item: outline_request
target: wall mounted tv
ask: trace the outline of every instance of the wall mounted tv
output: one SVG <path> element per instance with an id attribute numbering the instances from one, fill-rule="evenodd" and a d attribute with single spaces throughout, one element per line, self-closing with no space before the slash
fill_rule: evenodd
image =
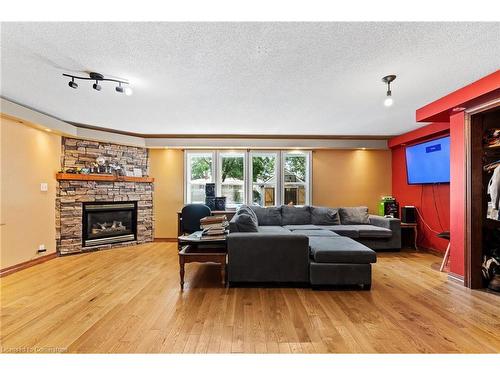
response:
<path id="1" fill-rule="evenodd" d="M 411 146 L 406 147 L 406 161 L 408 184 L 422 184 L 445 183 L 449 183 L 450 179 L 450 137 L 447 136 Z"/>

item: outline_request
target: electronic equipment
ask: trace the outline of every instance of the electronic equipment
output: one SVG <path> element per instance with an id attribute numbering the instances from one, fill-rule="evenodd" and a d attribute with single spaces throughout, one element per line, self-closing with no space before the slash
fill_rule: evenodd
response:
<path id="1" fill-rule="evenodd" d="M 408 184 L 421 184 L 444 183 L 449 183 L 450 179 L 450 137 L 447 136 L 411 146 L 406 147 L 406 164 Z"/>
<path id="2" fill-rule="evenodd" d="M 399 205 L 395 199 L 391 196 L 383 196 L 380 201 L 379 204 L 379 215 L 382 216 L 387 216 L 397 218 L 399 218 Z"/>
<path id="3" fill-rule="evenodd" d="M 403 206 L 401 209 L 401 221 L 404 223 L 416 223 L 417 221 L 416 212 L 416 208 L 413 206 Z"/>

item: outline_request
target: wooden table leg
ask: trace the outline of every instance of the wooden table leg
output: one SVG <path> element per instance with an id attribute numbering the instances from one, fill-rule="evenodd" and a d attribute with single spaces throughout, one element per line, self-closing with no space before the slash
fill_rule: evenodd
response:
<path id="1" fill-rule="evenodd" d="M 418 230 L 416 225 L 414 228 L 414 244 L 415 250 L 418 250 L 417 242 L 418 234 Z"/>
<path id="2" fill-rule="evenodd" d="M 185 264 L 183 256 L 179 256 L 180 274 L 180 284 L 181 290 L 183 290 L 184 284 L 184 278 L 185 270 L 184 268 Z"/>
<path id="3" fill-rule="evenodd" d="M 222 285 L 225 286 L 226 284 L 226 267 L 225 260 L 222 264 L 221 262 L 221 271 Z"/>

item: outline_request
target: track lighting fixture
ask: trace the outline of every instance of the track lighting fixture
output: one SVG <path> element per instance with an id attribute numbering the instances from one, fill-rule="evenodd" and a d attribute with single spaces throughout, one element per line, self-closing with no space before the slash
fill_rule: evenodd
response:
<path id="1" fill-rule="evenodd" d="M 116 88 L 116 92 L 123 93 L 128 96 L 132 95 L 132 90 L 129 86 L 129 82 L 125 80 L 114 79 L 110 78 L 105 78 L 102 74 L 94 72 L 90 72 L 88 77 L 81 77 L 68 74 L 63 74 L 63 76 L 72 78 L 68 85 L 74 89 L 78 88 L 78 84 L 75 81 L 75 79 L 80 80 L 90 80 L 96 82 L 92 85 L 93 89 L 97 91 L 101 91 L 102 87 L 100 83 L 106 81 L 117 82 L 118 86 Z M 122 84 L 128 86 L 122 86 Z"/>
<path id="2" fill-rule="evenodd" d="M 382 78 L 382 81 L 387 84 L 387 88 L 386 97 L 384 101 L 384 105 L 387 107 L 389 107 L 393 105 L 394 101 L 392 97 L 392 94 L 390 86 L 391 82 L 392 82 L 396 79 L 396 75 L 389 75 Z"/>

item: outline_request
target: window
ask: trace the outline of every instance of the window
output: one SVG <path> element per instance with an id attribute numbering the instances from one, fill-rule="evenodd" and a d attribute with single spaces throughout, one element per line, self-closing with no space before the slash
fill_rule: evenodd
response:
<path id="1" fill-rule="evenodd" d="M 213 160 L 213 152 L 190 152 L 186 154 L 186 186 L 186 197 L 185 201 L 188 203 L 205 203 L 205 187 L 206 183 L 213 182 L 214 169 Z"/>
<path id="2" fill-rule="evenodd" d="M 219 171 L 218 176 L 219 196 L 226 197 L 226 207 L 235 207 L 238 205 L 244 204 L 246 200 L 245 197 L 245 159 L 246 154 L 245 152 L 239 153 L 229 152 L 231 153 L 221 152 L 219 154 Z"/>
<path id="3" fill-rule="evenodd" d="M 282 204 L 303 205 L 310 204 L 310 177 L 311 151 L 266 151 L 262 150 L 240 151 L 195 151 L 187 150 L 185 154 L 185 203 L 205 203 L 205 183 L 216 183 L 216 195 L 226 197 L 226 207 L 234 208 L 242 204 L 252 204 L 266 207 L 271 206 L 278 206 Z"/>
<path id="4" fill-rule="evenodd" d="M 277 175 L 277 166 L 278 154 L 274 152 L 251 152 L 250 164 L 251 176 L 251 199 L 248 200 L 253 204 L 265 207 L 277 205 L 277 184 L 278 180 Z"/>
<path id="5" fill-rule="evenodd" d="M 309 157 L 309 153 L 295 151 L 291 152 L 283 152 L 283 204 L 290 205 L 305 205 L 309 204 Z"/>

